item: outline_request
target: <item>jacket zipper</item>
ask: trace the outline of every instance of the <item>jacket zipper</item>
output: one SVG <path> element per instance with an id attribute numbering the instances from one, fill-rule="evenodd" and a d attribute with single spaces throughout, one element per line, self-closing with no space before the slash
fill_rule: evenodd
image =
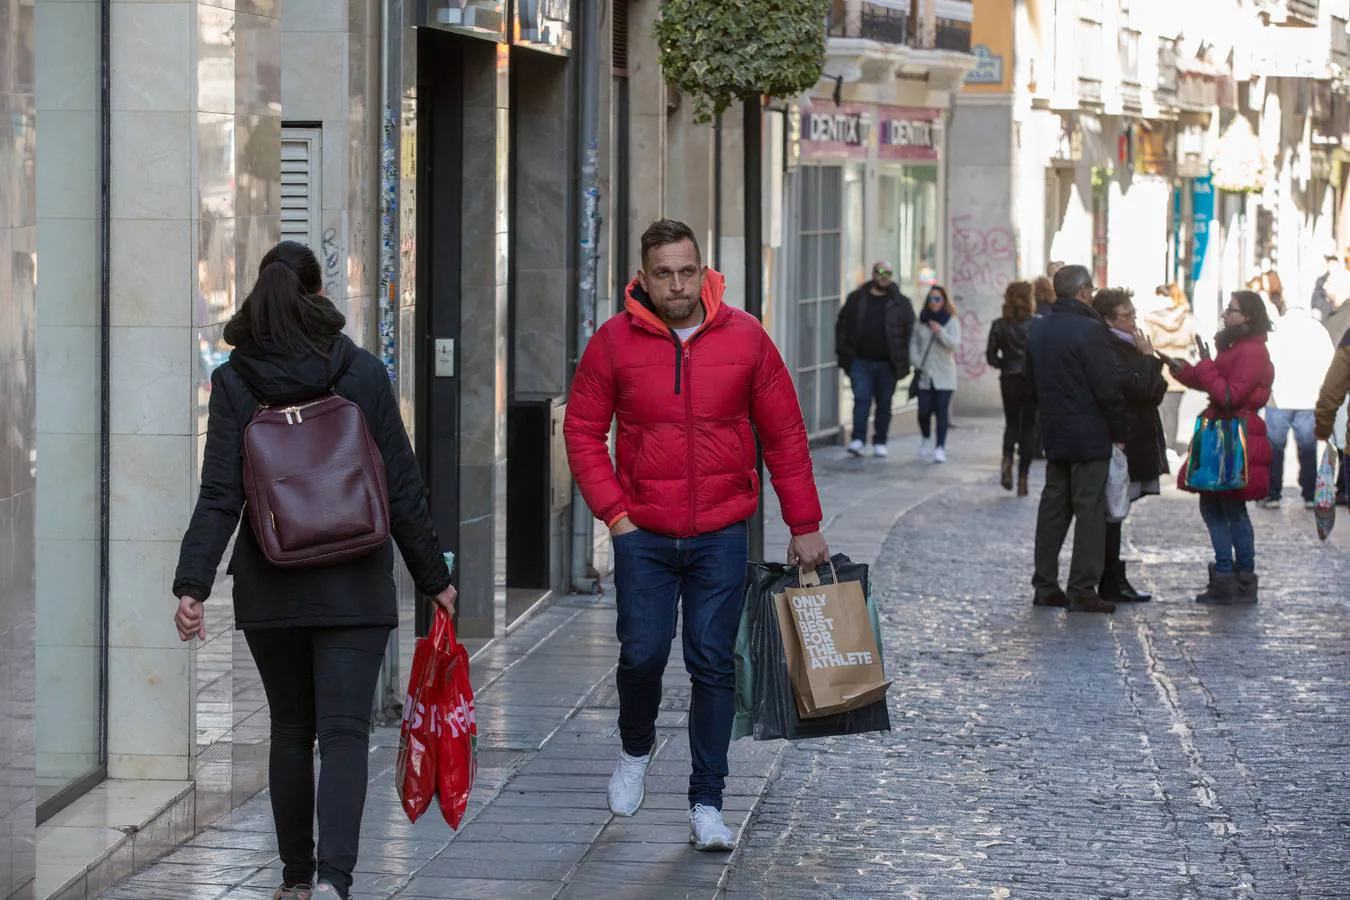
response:
<path id="1" fill-rule="evenodd" d="M 674 394 L 678 395 L 682 393 L 681 382 L 681 371 L 683 356 L 683 343 L 678 334 L 674 329 L 670 329 L 670 333 L 675 345 L 675 369 Z"/>
<path id="2" fill-rule="evenodd" d="M 692 372 L 690 350 L 687 345 L 682 348 L 682 358 L 683 366 L 688 369 L 685 376 L 686 433 L 690 442 L 690 451 L 687 455 L 688 489 L 689 495 L 689 531 L 691 535 L 696 534 L 696 511 L 695 492 L 696 488 L 695 455 L 693 451 L 694 413 L 690 383 Z"/>

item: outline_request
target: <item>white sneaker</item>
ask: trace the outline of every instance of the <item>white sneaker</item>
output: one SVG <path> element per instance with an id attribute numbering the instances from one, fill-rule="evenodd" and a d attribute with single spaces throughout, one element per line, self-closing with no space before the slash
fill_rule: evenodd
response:
<path id="1" fill-rule="evenodd" d="M 691 827 L 690 842 L 697 851 L 732 851 L 735 846 L 735 838 L 732 832 L 726 825 L 721 811 L 715 808 L 699 804 L 690 809 L 689 816 Z"/>
<path id="2" fill-rule="evenodd" d="M 947 459 L 945 452 L 945 448 L 941 447 L 937 447 L 933 453 L 933 461 L 938 464 L 946 463 Z"/>
<path id="3" fill-rule="evenodd" d="M 931 439 L 925 438 L 921 440 L 918 449 L 917 454 L 920 459 L 928 459 L 932 457 L 933 453 L 933 445 Z"/>
<path id="4" fill-rule="evenodd" d="M 847 452 L 854 457 L 860 457 L 863 455 L 864 443 L 861 439 L 855 439 L 850 442 L 847 447 Z"/>
<path id="5" fill-rule="evenodd" d="M 881 458 L 886 458 L 888 455 L 888 449 L 886 444 L 880 444 L 874 446 L 873 450 L 876 457 Z"/>
<path id="6" fill-rule="evenodd" d="M 621 751 L 621 758 L 615 769 L 608 786 L 608 804 L 611 812 L 618 816 L 631 817 L 638 811 L 645 797 L 645 776 L 650 760 L 650 754 L 642 757 L 633 757 Z"/>

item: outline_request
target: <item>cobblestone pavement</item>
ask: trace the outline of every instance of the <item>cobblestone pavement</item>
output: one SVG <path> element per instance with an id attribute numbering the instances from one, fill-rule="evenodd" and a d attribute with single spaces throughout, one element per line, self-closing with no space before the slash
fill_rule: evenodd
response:
<path id="1" fill-rule="evenodd" d="M 689 755 L 684 726 L 689 693 L 675 642 L 646 805 L 635 819 L 615 819 L 605 810 L 604 785 L 616 753 L 612 598 L 570 598 L 547 609 L 475 658 L 481 753 L 479 779 L 466 824 L 454 835 L 433 811 L 411 826 L 390 790 L 396 731 L 377 729 L 355 898 L 625 898 L 1014 897 L 1350 897 L 1350 792 L 1347 788 L 1346 600 L 1338 585 L 1350 572 L 1350 525 L 1319 546 L 1307 513 L 1254 511 L 1267 595 L 1256 609 L 1209 610 L 1188 602 L 1204 575 L 1204 533 L 1193 501 L 1179 496 L 1147 500 L 1126 527 L 1136 581 L 1159 592 L 1159 601 L 1105 618 L 1030 607 L 1028 587 L 1035 500 L 1017 501 L 994 486 L 996 428 L 985 422 L 952 431 L 950 465 L 939 467 L 913 460 L 914 439 L 893 440 L 891 460 L 849 460 L 833 449 L 816 455 L 831 547 L 875 565 L 892 675 L 893 733 L 800 744 L 735 743 L 726 807 L 732 824 L 749 823 L 732 857 L 698 854 L 689 849 L 684 811 Z M 189 845 L 102 895 L 107 900 L 266 900 L 279 876 L 265 793 L 208 828 Z M 775 556 L 788 539 L 770 502 L 765 546 Z"/>
<path id="2" fill-rule="evenodd" d="M 1263 600 L 1254 608 L 1207 608 L 1194 604 L 1210 555 L 1195 499 L 1175 492 L 1137 505 L 1125 529 L 1134 580 L 1158 593 L 1156 601 L 1102 616 L 1031 607 L 1028 585 L 1035 507 L 986 484 L 952 485 L 910 512 L 891 533 L 872 578 L 880 593 L 896 730 L 886 735 L 804 743 L 786 749 L 724 885 L 727 898 L 909 897 L 1030 898 L 1350 897 L 1350 709 L 1346 533 L 1319 545 L 1310 512 L 1254 509 Z"/>

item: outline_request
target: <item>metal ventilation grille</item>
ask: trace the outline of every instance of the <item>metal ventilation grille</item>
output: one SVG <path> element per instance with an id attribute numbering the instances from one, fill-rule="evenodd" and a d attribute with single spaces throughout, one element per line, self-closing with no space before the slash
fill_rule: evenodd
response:
<path id="1" fill-rule="evenodd" d="M 629 60 L 628 9 L 628 0 L 613 0 L 612 13 L 612 64 L 613 74 L 624 77 L 628 75 Z"/>

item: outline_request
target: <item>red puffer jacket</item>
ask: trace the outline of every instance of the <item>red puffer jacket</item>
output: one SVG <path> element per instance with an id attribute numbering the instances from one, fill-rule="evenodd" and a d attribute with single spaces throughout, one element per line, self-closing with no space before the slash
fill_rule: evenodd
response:
<path id="1" fill-rule="evenodd" d="M 1187 387 L 1207 392 L 1211 403 L 1202 415 L 1207 419 L 1240 414 L 1247 424 L 1248 485 L 1239 495 L 1246 501 L 1260 500 L 1268 495 L 1273 456 L 1265 424 L 1258 412 L 1269 403 L 1275 372 L 1268 352 L 1266 335 L 1254 335 L 1239 339 L 1228 349 L 1219 353 L 1216 357 L 1185 368 L 1176 378 Z M 1182 463 L 1177 484 L 1184 490 L 1187 466 Z"/>
<path id="2" fill-rule="evenodd" d="M 759 322 L 746 313 L 723 304 L 724 278 L 710 269 L 702 289 L 705 322 L 685 344 L 659 319 L 636 280 L 628 286 L 625 311 L 606 322 L 592 338 L 576 371 L 564 427 L 570 467 L 586 502 L 597 517 L 610 526 L 627 515 L 637 527 L 672 537 L 688 537 L 712 532 L 749 518 L 758 504 L 755 432 L 762 440 L 765 461 L 780 499 L 783 517 L 794 535 L 816 532 L 822 519 L 805 429 L 794 386 L 777 348 Z M 617 415 L 616 463 L 611 461 L 607 443 L 610 424 Z"/>

